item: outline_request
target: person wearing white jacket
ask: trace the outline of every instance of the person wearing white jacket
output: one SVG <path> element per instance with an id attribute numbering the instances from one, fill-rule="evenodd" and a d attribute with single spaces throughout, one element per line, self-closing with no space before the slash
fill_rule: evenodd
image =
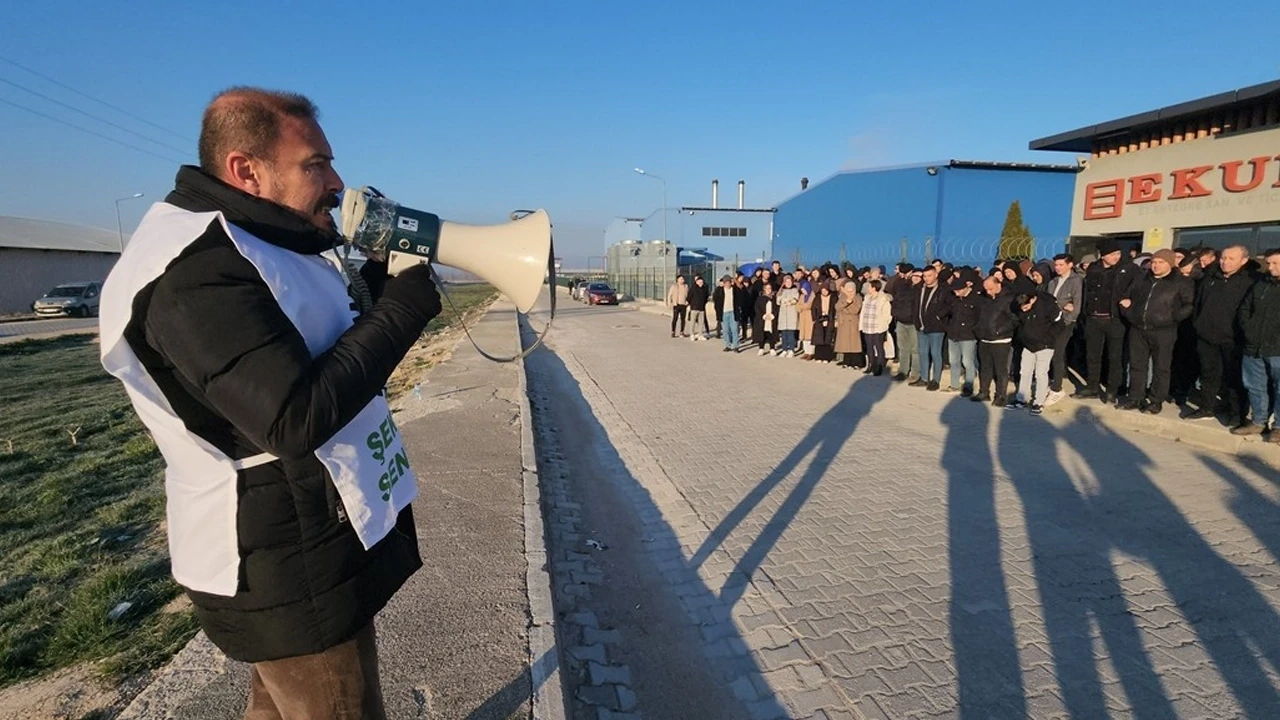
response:
<path id="1" fill-rule="evenodd" d="M 864 335 L 866 343 L 867 363 L 863 373 L 881 376 L 886 364 L 885 339 L 892 321 L 891 308 L 891 299 L 883 290 L 883 283 L 878 279 L 868 281 L 864 287 L 866 294 L 861 312 L 859 329 Z"/>
<path id="2" fill-rule="evenodd" d="M 800 290 L 795 286 L 793 276 L 783 274 L 780 289 L 777 294 L 777 303 L 779 308 L 778 329 L 781 339 L 781 356 L 792 357 L 796 354 L 800 316 L 797 306 L 800 299 Z"/>

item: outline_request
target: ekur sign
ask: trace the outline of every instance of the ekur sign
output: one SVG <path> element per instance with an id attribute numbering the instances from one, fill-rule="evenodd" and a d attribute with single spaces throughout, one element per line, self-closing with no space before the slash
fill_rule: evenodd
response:
<path id="1" fill-rule="evenodd" d="M 1215 165 L 1205 165 L 1176 169 L 1169 173 L 1149 173 L 1087 184 L 1084 193 L 1083 219 L 1087 221 L 1122 217 L 1126 205 L 1208 197 L 1220 192 L 1239 194 L 1256 190 L 1268 180 L 1268 165 L 1273 163 L 1280 168 L 1280 156 L 1261 156 L 1246 160 L 1231 161 Z M 1280 178 L 1277 179 L 1269 188 L 1280 188 Z M 1246 164 L 1250 170 L 1243 170 Z"/>

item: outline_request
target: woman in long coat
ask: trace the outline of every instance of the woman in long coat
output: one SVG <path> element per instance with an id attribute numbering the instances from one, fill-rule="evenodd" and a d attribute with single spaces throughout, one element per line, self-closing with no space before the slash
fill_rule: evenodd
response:
<path id="1" fill-rule="evenodd" d="M 812 337 L 814 323 L 811 311 L 817 289 L 816 284 L 811 284 L 808 292 L 801 288 L 799 301 L 796 306 L 798 312 L 799 338 L 802 344 L 803 353 L 802 358 L 806 360 L 812 360 L 814 352 Z"/>
<path id="2" fill-rule="evenodd" d="M 802 292 L 794 286 L 794 281 L 791 275 L 783 275 L 780 289 L 777 294 L 779 308 L 778 329 L 780 336 L 780 354 L 789 357 L 794 356 L 796 349 L 796 339 L 800 321 L 797 306 Z"/>
<path id="3" fill-rule="evenodd" d="M 847 279 L 843 282 L 836 304 L 836 323 L 837 331 L 835 340 L 834 351 L 843 355 L 841 364 L 846 367 L 860 367 L 865 363 L 860 331 L 860 315 L 863 303 L 863 299 L 857 291 L 857 283 L 851 279 Z"/>
<path id="4" fill-rule="evenodd" d="M 814 360 L 825 362 L 831 362 L 835 357 L 834 346 L 836 335 L 836 307 L 838 300 L 836 296 L 832 294 L 830 284 L 826 282 L 819 283 L 820 290 L 813 300 L 811 314 L 813 321 L 813 327 L 812 331 L 814 350 Z"/>

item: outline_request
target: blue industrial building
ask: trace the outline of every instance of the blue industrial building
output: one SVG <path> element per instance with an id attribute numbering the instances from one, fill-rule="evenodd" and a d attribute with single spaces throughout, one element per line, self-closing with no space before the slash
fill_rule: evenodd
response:
<path id="1" fill-rule="evenodd" d="M 847 261 L 860 265 L 890 265 L 903 260 L 917 264 L 938 258 L 957 264 L 990 264 L 996 257 L 1001 233 L 1011 202 L 1019 201 L 1024 222 L 1037 242 L 1024 254 L 1042 257 L 1063 251 L 1069 234 L 1076 165 L 1054 165 L 953 161 L 899 167 L 841 172 L 780 203 L 775 214 L 771 257 L 787 265 Z"/>

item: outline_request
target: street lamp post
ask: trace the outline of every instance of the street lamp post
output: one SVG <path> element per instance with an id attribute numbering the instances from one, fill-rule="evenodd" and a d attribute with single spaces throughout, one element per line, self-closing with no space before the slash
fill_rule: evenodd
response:
<path id="1" fill-rule="evenodd" d="M 141 191 L 124 198 L 115 199 L 115 207 L 116 211 L 118 232 L 120 248 L 122 254 L 124 250 L 124 243 L 120 210 L 120 203 L 127 200 L 141 198 L 145 195 Z"/>
<path id="2" fill-rule="evenodd" d="M 667 197 L 665 180 L 658 176 L 648 173 L 643 169 L 639 167 L 635 167 L 634 172 L 641 175 L 659 180 L 662 185 L 663 200 L 662 204 L 663 226 L 663 240 L 669 243 L 669 238 L 667 230 Z"/>

